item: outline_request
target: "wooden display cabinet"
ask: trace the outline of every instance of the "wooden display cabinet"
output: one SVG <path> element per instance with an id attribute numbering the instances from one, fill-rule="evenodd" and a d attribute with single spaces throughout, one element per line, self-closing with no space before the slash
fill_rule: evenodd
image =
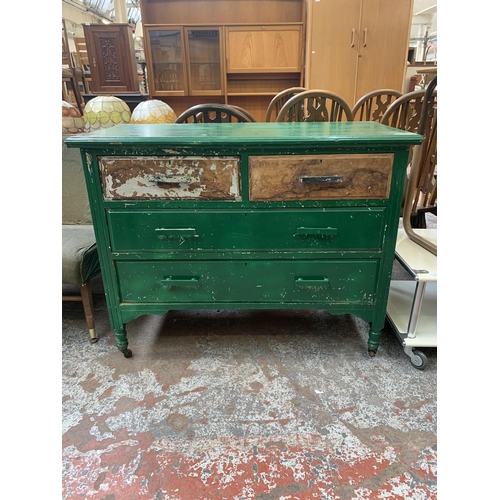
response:
<path id="1" fill-rule="evenodd" d="M 141 11 L 145 35 L 145 52 L 149 77 L 148 83 L 151 97 L 164 100 L 179 114 L 194 104 L 213 102 L 237 105 L 245 108 L 259 121 L 264 121 L 267 107 L 273 96 L 286 88 L 303 85 L 305 0 L 262 0 L 258 2 L 227 0 L 141 0 Z M 170 32 L 173 40 L 167 50 L 166 32 Z M 175 58 L 167 53 L 175 47 Z"/>
<path id="2" fill-rule="evenodd" d="M 149 85 L 152 96 L 223 95 L 224 91 L 222 31 L 220 27 L 209 26 L 205 27 L 177 26 L 166 26 L 146 27 L 146 57 L 148 62 L 150 78 Z"/>
<path id="3" fill-rule="evenodd" d="M 120 23 L 106 25 L 85 23 L 83 26 L 89 61 L 92 84 L 92 90 L 94 94 L 139 93 L 139 83 L 132 31 L 132 25 Z"/>
<path id="4" fill-rule="evenodd" d="M 148 70 L 151 77 L 149 82 L 151 93 L 155 96 L 224 95 L 222 28 L 211 26 L 204 27 L 163 25 L 146 28 L 146 56 L 149 66 Z"/>

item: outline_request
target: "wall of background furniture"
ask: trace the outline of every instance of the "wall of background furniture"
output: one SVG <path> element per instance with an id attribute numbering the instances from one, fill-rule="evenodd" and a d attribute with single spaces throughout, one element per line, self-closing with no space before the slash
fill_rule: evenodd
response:
<path id="1" fill-rule="evenodd" d="M 327 90 L 341 95 L 352 107 L 360 97 L 373 90 L 389 88 L 405 92 L 408 52 L 413 12 L 413 0 L 141 0 L 140 4 L 144 36 L 143 41 L 148 80 L 148 98 L 159 99 L 170 105 L 178 115 L 193 105 L 208 102 L 236 105 L 248 110 L 258 121 L 264 121 L 267 108 L 272 98 L 280 91 L 297 86 Z M 93 85 L 92 94 L 107 93 L 113 87 L 109 82 L 99 88 Z M 111 90 L 115 94 L 124 92 L 120 81 L 119 89 Z M 130 72 L 137 71 L 137 65 L 131 64 Z M 115 23 L 101 28 L 120 25 Z"/>

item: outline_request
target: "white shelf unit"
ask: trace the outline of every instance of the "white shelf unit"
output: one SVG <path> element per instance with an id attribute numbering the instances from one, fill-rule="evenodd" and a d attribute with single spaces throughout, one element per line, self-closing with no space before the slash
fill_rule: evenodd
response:
<path id="1" fill-rule="evenodd" d="M 395 280 L 391 281 L 387 311 L 387 317 L 404 348 L 405 353 L 409 356 L 412 364 L 415 368 L 424 369 L 427 365 L 427 357 L 415 347 L 437 347 L 437 256 L 410 239 L 403 228 L 399 228 L 396 246 L 396 258 L 403 267 L 412 277 L 414 281 Z M 414 232 L 418 235 L 437 245 L 437 229 L 415 229 Z"/>

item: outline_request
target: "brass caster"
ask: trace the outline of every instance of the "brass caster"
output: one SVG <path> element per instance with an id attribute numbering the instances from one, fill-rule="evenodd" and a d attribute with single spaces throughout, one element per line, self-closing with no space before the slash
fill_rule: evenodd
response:
<path id="1" fill-rule="evenodd" d="M 368 350 L 368 353 L 370 357 L 374 357 L 376 355 L 376 351 L 372 350 Z"/>
<path id="2" fill-rule="evenodd" d="M 94 343 L 98 342 L 99 339 L 96 337 L 92 337 L 94 338 L 90 338 L 89 340 L 91 344 L 96 344 Z"/>

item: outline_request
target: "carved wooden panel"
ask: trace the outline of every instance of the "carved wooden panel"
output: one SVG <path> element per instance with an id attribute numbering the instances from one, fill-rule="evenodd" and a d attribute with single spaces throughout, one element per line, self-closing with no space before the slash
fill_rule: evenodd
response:
<path id="1" fill-rule="evenodd" d="M 115 80 L 120 81 L 120 78 L 116 46 L 114 37 L 103 37 L 99 39 L 99 41 L 103 65 L 104 69 L 104 77 L 106 81 Z"/>
<path id="2" fill-rule="evenodd" d="M 344 155 L 295 155 L 273 156 L 249 156 L 249 201 L 319 200 L 350 199 L 388 199 L 390 191 L 393 158 L 393 154 L 349 154 Z"/>
<path id="3" fill-rule="evenodd" d="M 105 200 L 130 199 L 174 199 L 241 200 L 240 175 L 240 157 L 203 157 L 199 156 L 159 157 L 124 157 L 104 156 L 99 158 L 103 194 Z"/>

